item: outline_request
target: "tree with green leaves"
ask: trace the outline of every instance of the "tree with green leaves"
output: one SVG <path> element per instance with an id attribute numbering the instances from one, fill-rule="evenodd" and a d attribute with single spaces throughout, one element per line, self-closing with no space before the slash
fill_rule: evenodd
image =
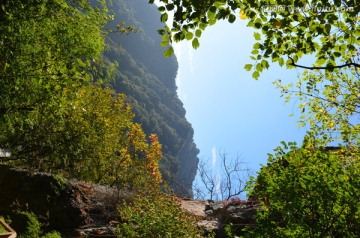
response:
<path id="1" fill-rule="evenodd" d="M 163 35 L 162 46 L 168 46 L 173 42 L 191 40 L 194 48 L 198 47 L 202 31 L 220 20 L 227 20 L 232 24 L 237 18 L 247 22 L 247 26 L 254 29 L 254 43 L 250 58 L 254 62 L 244 65 L 245 69 L 252 72 L 252 77 L 258 79 L 263 71 L 270 67 L 271 62 L 287 69 L 295 68 L 303 69 L 298 81 L 289 85 L 284 85 L 280 79 L 274 82 L 287 102 L 294 99 L 298 101 L 301 114 L 299 121 L 299 126 L 306 126 L 308 130 L 301 148 L 284 143 L 285 147 L 289 146 L 290 151 L 285 153 L 283 149 L 278 148 L 277 153 L 269 157 L 268 164 L 262 168 L 254 182 L 253 194 L 259 199 L 262 206 L 257 216 L 258 226 L 250 237 L 359 237 L 358 199 L 360 189 L 357 181 L 359 170 L 360 124 L 358 120 L 360 106 L 359 83 L 360 55 L 360 28 L 359 1 L 318 1 L 293 0 L 277 1 L 266 0 L 256 1 L 238 0 L 198 1 L 162 0 L 159 9 L 162 13 L 161 21 L 167 21 L 171 11 L 174 16 L 171 25 L 158 31 Z M 330 143 L 338 143 L 340 149 L 335 153 L 328 153 L 323 148 Z M 305 55 L 313 60 L 308 66 L 301 63 Z M 172 53 L 171 45 L 164 55 Z"/>
<path id="2" fill-rule="evenodd" d="M 67 177 L 119 186 L 143 187 L 147 186 L 158 188 L 161 182 L 161 176 L 157 165 L 162 156 L 161 146 L 155 134 L 148 140 L 140 125 L 133 122 L 134 116 L 124 95 L 119 95 L 103 85 L 114 76 L 114 65 L 105 61 L 102 55 L 106 46 L 105 41 L 106 31 L 102 28 L 112 18 L 108 14 L 105 1 L 101 0 L 90 3 L 86 0 L 75 1 L 53 0 L 32 1 L 5 1 L 1 2 L 0 51 L 0 135 L 0 148 L 8 150 L 12 156 L 5 158 L 1 158 L 1 162 L 13 165 L 24 166 L 28 169 L 60 173 Z"/>
<path id="3" fill-rule="evenodd" d="M 284 143 L 278 147 L 273 155 L 269 155 L 268 164 L 262 167 L 257 177 L 253 182 L 253 189 L 249 195 L 259 200 L 261 208 L 256 215 L 256 224 L 255 228 L 248 229 L 249 233 L 247 237 L 358 237 L 360 233 L 359 227 L 360 221 L 360 212 L 359 208 L 360 184 L 358 179 L 360 171 L 360 162 L 357 155 L 350 154 L 345 151 L 322 148 L 297 147 L 295 143 Z"/>
<path id="4" fill-rule="evenodd" d="M 101 29 L 108 19 L 104 2 L 101 3 L 103 7 L 92 8 L 87 1 L 76 1 L 71 4 L 63 0 L 45 0 L 41 1 L 1 1 L 0 52 L 1 59 L 0 66 L 0 148 L 9 149 L 13 156 L 17 157 L 21 154 L 45 156 L 51 153 L 51 146 L 46 150 L 47 145 L 56 143 L 60 129 L 56 129 L 56 124 L 61 123 L 65 117 L 64 112 L 66 100 L 76 96 L 76 92 L 84 85 L 89 84 L 96 79 L 102 80 L 101 55 L 105 46 L 104 38 L 105 32 Z M 42 144 L 43 150 L 24 144 L 28 142 Z M 50 133 L 50 128 L 54 128 Z"/>
<path id="5" fill-rule="evenodd" d="M 326 2 L 317 0 L 309 2 L 304 0 L 300 1 L 287 0 L 280 2 L 268 0 L 257 1 L 225 0 L 184 1 L 178 0 L 159 0 L 163 5 L 158 8 L 162 14 L 161 21 L 166 22 L 170 14 L 173 15 L 172 25 L 158 31 L 163 35 L 163 43 L 164 47 L 173 41 L 192 40 L 194 48 L 198 48 L 202 31 L 220 20 L 226 19 L 232 24 L 237 18 L 248 21 L 247 26 L 256 30 L 254 37 L 256 41 L 252 55 L 252 60 L 259 61 L 254 64 L 254 78 L 258 78 L 260 73 L 269 66 L 268 60 L 276 62 L 281 66 L 285 65 L 289 67 L 297 66 L 298 60 L 305 55 L 315 54 L 315 63 L 317 67 L 322 67 L 326 69 L 333 69 L 338 67 L 353 66 L 358 67 L 359 65 L 349 59 L 356 57 L 358 45 L 359 30 L 358 5 L 357 1 L 330 1 Z M 347 62 L 339 65 L 336 59 L 346 57 Z M 251 69 L 250 65 L 246 65 L 246 69 Z M 148 1 L 153 4 L 154 0 Z"/>
<path id="6" fill-rule="evenodd" d="M 246 70 L 253 71 L 252 77 L 258 79 L 262 71 L 269 68 L 271 62 L 287 68 L 293 68 L 306 69 L 297 84 L 283 85 L 280 79 L 275 83 L 286 97 L 287 102 L 294 98 L 301 101 L 299 105 L 302 112 L 299 124 L 301 126 L 309 125 L 311 133 L 324 139 L 323 144 L 339 140 L 353 146 L 354 142 L 359 143 L 359 127 L 357 121 L 351 119 L 357 116 L 359 109 L 359 86 L 358 82 L 360 28 L 359 3 L 355 1 L 295 1 L 289 0 L 280 2 L 270 1 L 242 1 L 238 0 L 200 1 L 196 3 L 190 1 L 170 0 L 162 0 L 163 5 L 158 8 L 162 15 L 161 20 L 165 22 L 170 14 L 174 15 L 172 25 L 159 30 L 163 37 L 162 46 L 168 46 L 173 42 L 178 42 L 184 40 L 191 40 L 194 48 L 199 47 L 199 39 L 203 30 L 221 20 L 226 19 L 232 24 L 237 18 L 247 22 L 247 26 L 254 29 L 254 38 L 255 42 L 250 57 L 253 63 L 244 65 Z M 310 65 L 303 65 L 299 62 L 304 55 L 312 56 L 314 62 Z M 165 55 L 172 54 L 171 46 L 165 51 Z"/>
<path id="7" fill-rule="evenodd" d="M 95 62 L 100 62 L 105 45 L 104 39 L 105 33 L 101 28 L 108 20 L 105 6 L 101 8 L 93 8 L 85 1 L 77 1 L 72 6 L 63 0 L 55 0 L 47 1 L 2 1 L 1 6 L 1 36 L 0 54 L 2 59 L 0 63 L 1 89 L 1 99 L 0 103 L 1 115 L 19 114 L 29 112 L 42 103 L 47 103 L 50 99 L 56 103 L 56 98 L 60 97 L 64 87 L 75 87 L 92 81 L 96 76 L 97 68 Z"/>

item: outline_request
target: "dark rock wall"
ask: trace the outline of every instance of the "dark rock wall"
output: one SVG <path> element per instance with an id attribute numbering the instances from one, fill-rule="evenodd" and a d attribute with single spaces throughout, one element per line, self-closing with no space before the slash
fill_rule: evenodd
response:
<path id="1" fill-rule="evenodd" d="M 0 165 L 0 214 L 5 215 L 11 215 L 16 213 L 16 211 L 26 211 L 34 213 L 38 218 L 42 224 L 47 225 L 46 229 L 60 231 L 63 233 L 70 233 L 81 227 L 86 227 L 106 225 L 112 219 L 116 216 L 116 206 L 120 198 L 115 190 L 103 186 L 89 185 L 75 181 L 65 181 L 52 175 L 41 173 L 33 173 L 23 170 L 2 165 Z M 18 227 L 12 225 L 16 230 L 24 228 Z"/>

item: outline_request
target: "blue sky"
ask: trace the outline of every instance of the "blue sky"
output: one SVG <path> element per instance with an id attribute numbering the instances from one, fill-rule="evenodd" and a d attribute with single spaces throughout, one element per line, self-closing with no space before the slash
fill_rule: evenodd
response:
<path id="1" fill-rule="evenodd" d="M 296 123 L 300 113 L 295 104 L 285 104 L 284 99 L 280 97 L 280 91 L 275 89 L 273 81 L 280 78 L 284 82 L 290 82 L 296 80 L 298 74 L 302 72 L 296 69 L 290 70 L 273 65 L 266 71 L 262 75 L 258 81 L 251 78 L 251 73 L 243 70 L 244 64 L 251 63 L 250 54 L 254 41 L 252 29 L 246 27 L 246 21 L 238 20 L 232 24 L 225 21 L 220 21 L 205 31 L 200 39 L 200 49 L 192 50 L 191 42 L 182 42 L 175 45 L 175 53 L 179 62 L 179 69 L 177 78 L 178 94 L 187 112 L 186 117 L 193 127 L 195 132 L 195 142 L 200 150 L 199 158 L 208 160 L 214 167 L 218 167 L 219 153 L 225 153 L 231 158 L 238 156 L 248 163 L 248 167 L 255 171 L 259 170 L 260 164 L 266 164 L 267 154 L 272 152 L 283 141 L 296 141 L 300 144 L 306 129 L 298 128 Z M 288 117 L 293 113 L 295 117 Z"/>

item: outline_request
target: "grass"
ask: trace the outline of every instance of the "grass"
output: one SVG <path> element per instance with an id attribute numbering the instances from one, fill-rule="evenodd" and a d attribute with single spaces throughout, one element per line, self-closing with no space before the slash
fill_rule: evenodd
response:
<path id="1" fill-rule="evenodd" d="M 7 230 L 2 226 L 0 226 L 0 234 L 3 233 L 7 232 Z"/>
<path id="2" fill-rule="evenodd" d="M 0 226 L 0 233 L 4 233 L 8 231 L 1 225 Z M 4 219 L 1 215 L 0 218 L 0 220 L 4 221 Z"/>

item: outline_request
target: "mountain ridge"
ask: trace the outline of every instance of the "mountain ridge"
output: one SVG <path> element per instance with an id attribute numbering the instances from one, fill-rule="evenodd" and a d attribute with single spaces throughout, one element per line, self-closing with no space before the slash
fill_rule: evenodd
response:
<path id="1" fill-rule="evenodd" d="M 193 139 L 194 132 L 192 127 L 185 117 L 186 113 L 182 103 L 177 94 L 176 78 L 178 67 L 176 56 L 164 58 L 163 49 L 160 45 L 161 37 L 157 32 L 162 26 L 159 22 L 160 14 L 155 7 L 141 0 L 116 0 L 109 9 L 114 15 L 114 21 L 106 27 L 110 29 L 116 29 L 116 24 L 125 24 L 140 30 L 134 33 L 126 34 L 110 34 L 108 41 L 111 49 L 104 54 L 108 59 L 119 63 L 118 70 L 115 81 L 111 83 L 112 88 L 119 93 L 126 94 L 135 114 L 135 121 L 141 124 L 147 135 L 154 133 L 158 134 L 160 142 L 163 147 L 163 157 L 160 163 L 160 169 L 165 179 L 177 195 L 188 197 L 192 197 L 192 184 L 195 178 L 198 161 L 197 156 L 199 152 Z"/>

